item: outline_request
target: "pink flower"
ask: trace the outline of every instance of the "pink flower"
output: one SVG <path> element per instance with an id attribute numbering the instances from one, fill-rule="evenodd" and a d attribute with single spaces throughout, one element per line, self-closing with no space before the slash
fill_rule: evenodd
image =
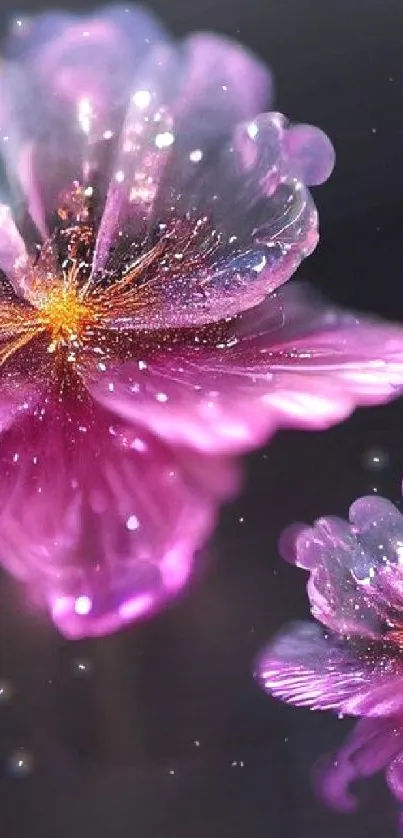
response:
<path id="1" fill-rule="evenodd" d="M 379 497 L 365 497 L 355 501 L 350 510 L 350 523 L 337 518 L 321 518 L 310 528 L 298 525 L 285 533 L 282 546 L 286 558 L 309 572 L 307 589 L 313 615 L 319 623 L 294 623 L 279 634 L 262 653 L 257 661 L 256 678 L 267 692 L 294 705 L 362 717 L 347 741 L 337 754 L 324 762 L 317 773 L 319 788 L 329 803 L 347 811 L 356 807 L 356 800 L 349 787 L 356 781 L 386 768 L 386 780 L 403 806 L 403 516 L 392 503 Z"/>
<path id="2" fill-rule="evenodd" d="M 400 330 L 318 307 L 297 293 L 277 291 L 317 243 L 317 215 L 306 184 L 320 184 L 330 175 L 334 159 L 333 148 L 324 133 L 309 126 L 290 126 L 279 113 L 260 114 L 270 90 L 270 79 L 259 61 L 232 42 L 210 35 L 194 35 L 177 46 L 145 11 L 113 8 L 85 20 L 57 13 L 15 23 L 0 76 L 0 140 L 9 200 L 0 207 L 0 263 L 3 293 L 0 305 L 0 461 L 0 554 L 4 565 L 47 605 L 56 624 L 68 637 L 105 633 L 160 606 L 181 589 L 191 573 L 194 552 L 211 531 L 219 503 L 235 491 L 237 480 L 231 457 L 261 443 L 280 425 L 322 428 L 345 417 L 359 404 L 377 403 L 397 393 L 403 384 L 403 354 Z"/>

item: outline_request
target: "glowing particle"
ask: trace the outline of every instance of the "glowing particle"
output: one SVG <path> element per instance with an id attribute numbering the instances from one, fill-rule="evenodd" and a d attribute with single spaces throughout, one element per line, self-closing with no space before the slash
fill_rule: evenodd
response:
<path id="1" fill-rule="evenodd" d="M 33 757 L 31 753 L 23 748 L 18 748 L 9 758 L 7 762 L 7 766 L 9 773 L 19 778 L 23 778 L 31 773 L 33 766 Z"/>
<path id="2" fill-rule="evenodd" d="M 92 661 L 84 658 L 80 658 L 73 661 L 73 674 L 82 677 L 86 677 L 91 674 L 93 667 Z"/>
<path id="3" fill-rule="evenodd" d="M 0 681 L 0 704 L 4 704 L 11 700 L 14 692 L 12 684 L 8 680 L 2 679 Z"/>
<path id="4" fill-rule="evenodd" d="M 192 151 L 191 151 L 189 155 L 189 157 L 190 161 L 196 163 L 201 161 L 203 157 L 203 153 L 201 149 L 196 149 Z"/>
<path id="5" fill-rule="evenodd" d="M 133 449 L 140 453 L 145 453 L 147 450 L 147 446 L 145 442 L 139 438 L 135 438 L 132 443 L 131 446 Z"/>
<path id="6" fill-rule="evenodd" d="M 89 614 L 92 608 L 92 601 L 90 597 L 86 595 L 81 595 L 75 599 L 74 609 L 77 615 L 84 616 Z"/>
<path id="7" fill-rule="evenodd" d="M 78 104 L 78 119 L 84 133 L 88 134 L 90 131 L 91 125 L 92 109 L 90 101 L 88 98 L 82 98 Z"/>
<path id="8" fill-rule="evenodd" d="M 173 144 L 175 139 L 173 134 L 168 131 L 161 133 L 157 134 L 155 141 L 155 145 L 160 149 L 167 148 Z"/>
<path id="9" fill-rule="evenodd" d="M 146 90 L 137 90 L 133 95 L 133 101 L 136 106 L 141 109 L 147 108 L 151 101 L 151 93 Z"/>
<path id="10" fill-rule="evenodd" d="M 250 138 L 250 139 L 255 140 L 259 132 L 259 130 L 258 126 L 255 122 L 251 122 L 247 127 L 247 133 Z"/>
<path id="11" fill-rule="evenodd" d="M 140 526 L 140 523 L 136 515 L 133 514 L 128 518 L 126 522 L 126 526 L 128 530 L 133 531 L 137 530 Z"/>

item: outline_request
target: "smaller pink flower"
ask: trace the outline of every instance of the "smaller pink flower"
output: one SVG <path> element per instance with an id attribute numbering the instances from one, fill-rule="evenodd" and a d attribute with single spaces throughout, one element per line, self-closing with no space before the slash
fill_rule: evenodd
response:
<path id="1" fill-rule="evenodd" d="M 349 739 L 335 755 L 324 762 L 317 772 L 318 787 L 329 803 L 347 811 L 355 807 L 357 801 L 349 788 L 354 782 L 384 769 L 389 787 L 403 805 L 403 516 L 391 502 L 378 497 L 363 497 L 351 505 L 349 522 L 336 518 L 320 518 L 311 529 L 299 524 L 285 533 L 282 543 L 284 557 L 310 573 L 307 588 L 312 613 L 318 623 L 295 623 L 281 632 L 266 648 L 257 661 L 256 676 L 263 689 L 286 702 L 303 707 L 361 717 Z"/>

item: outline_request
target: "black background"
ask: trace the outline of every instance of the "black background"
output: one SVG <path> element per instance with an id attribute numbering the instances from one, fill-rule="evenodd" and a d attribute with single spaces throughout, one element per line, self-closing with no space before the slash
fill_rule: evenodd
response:
<path id="1" fill-rule="evenodd" d="M 0 675 L 14 686 L 14 698 L 0 709 L 0 829 L 5 838 L 221 838 L 339 838 L 387 838 L 395 835 L 396 809 L 380 778 L 362 786 L 359 814 L 347 817 L 328 812 L 311 790 L 310 769 L 319 755 L 342 742 L 351 724 L 332 717 L 283 707 L 260 692 L 249 674 L 255 652 L 285 620 L 308 614 L 303 573 L 281 564 L 276 547 L 281 527 L 297 519 L 309 521 L 324 513 L 346 514 L 351 500 L 375 487 L 392 499 L 399 498 L 403 461 L 402 405 L 362 411 L 342 426 L 325 434 L 282 433 L 264 450 L 248 458 L 246 493 L 225 513 L 207 558 L 205 572 L 180 602 L 155 620 L 112 637 L 92 642 L 67 643 L 36 615 L 27 612 L 21 592 L 7 577 L 0 580 Z M 403 4 L 399 0 L 156 0 L 151 5 L 179 35 L 194 29 L 214 29 L 243 40 L 270 63 L 276 78 L 276 107 L 294 119 L 320 125 L 334 139 L 338 165 L 331 181 L 315 193 L 321 216 L 321 245 L 298 273 L 340 303 L 403 320 Z M 389 463 L 376 474 L 365 465 L 365 451 L 379 445 L 389 454 Z M 13 754 L 23 746 L 28 776 L 13 773 Z M 39 10 L 37 2 L 27 3 L 21 11 Z"/>

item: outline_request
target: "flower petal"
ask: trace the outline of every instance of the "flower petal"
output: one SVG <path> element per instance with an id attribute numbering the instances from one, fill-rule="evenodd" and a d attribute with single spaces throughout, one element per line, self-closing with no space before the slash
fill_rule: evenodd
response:
<path id="1" fill-rule="evenodd" d="M 1 299 L 8 298 L 15 295 L 23 296 L 25 274 L 27 269 L 28 261 L 28 256 L 23 239 L 14 222 L 10 207 L 0 202 L 0 269 L 6 276 L 11 285 L 11 289 L 7 289 L 7 284 L 3 280 L 0 295 Z"/>
<path id="2" fill-rule="evenodd" d="M 154 611 L 177 595 L 186 583 L 193 569 L 194 555 L 212 529 L 219 503 L 235 490 L 232 464 L 224 460 L 196 462 L 196 456 L 191 456 L 188 464 L 183 453 L 178 456 L 145 431 L 126 428 L 93 403 L 85 404 L 84 397 L 68 404 L 48 399 L 34 417 L 13 427 L 4 435 L 0 451 L 1 472 L 0 489 L 0 554 L 3 565 L 26 584 L 28 591 L 38 602 L 47 604 L 56 625 L 68 638 L 105 634 Z M 207 472 L 211 467 L 218 483 L 214 490 Z"/>
<path id="3" fill-rule="evenodd" d="M 257 663 L 255 675 L 262 688 L 273 696 L 293 705 L 320 710 L 333 710 L 360 716 L 361 705 L 376 687 L 371 669 L 360 663 L 346 644 L 326 636 L 318 625 L 311 623 L 297 623 L 292 624 L 278 635 L 261 653 Z"/>
<path id="4" fill-rule="evenodd" d="M 391 764 L 387 772 L 387 782 L 397 798 L 402 798 L 400 773 L 401 769 L 401 753 L 403 749 L 403 730 L 400 719 L 383 719 L 363 719 L 358 722 L 349 738 L 336 753 L 319 764 L 316 771 L 316 783 L 318 790 L 328 805 L 344 811 L 352 811 L 356 808 L 357 800 L 350 790 L 351 785 L 357 781 L 371 776 Z"/>
<path id="5" fill-rule="evenodd" d="M 196 342 L 186 346 L 169 343 L 169 336 L 158 348 L 144 354 L 139 343 L 137 363 L 106 362 L 83 372 L 93 396 L 124 418 L 141 423 L 169 442 L 189 445 L 205 452 L 241 452 L 260 444 L 280 427 L 323 429 L 344 419 L 358 406 L 380 403 L 398 395 L 403 389 L 403 332 L 401 328 L 361 318 L 308 302 L 292 290 L 280 293 L 251 315 L 237 322 L 220 344 L 210 347 L 196 337 Z"/>
<path id="6" fill-rule="evenodd" d="M 237 126 L 230 140 L 223 143 L 219 135 L 208 153 L 198 146 L 187 154 L 175 152 L 177 138 L 180 145 L 172 109 L 165 108 L 162 83 L 155 82 L 157 71 L 163 80 L 175 78 L 178 71 L 173 52 L 163 51 L 158 53 L 152 84 L 145 73 L 141 91 L 135 95 L 122 136 L 121 147 L 96 246 L 94 266 L 95 273 L 103 268 L 114 277 L 123 259 L 128 271 L 138 258 L 133 247 L 133 230 L 145 253 L 151 252 L 156 242 L 162 250 L 152 262 L 153 270 L 143 278 L 142 295 L 148 295 L 147 306 L 132 305 L 126 317 L 110 315 L 112 325 L 148 329 L 206 324 L 233 316 L 254 306 L 290 277 L 302 259 L 311 253 L 317 242 L 317 214 L 312 200 L 304 184 L 297 176 L 293 161 L 285 147 L 286 121 L 279 113 L 264 114 L 254 120 Z M 135 98 L 141 94 L 148 96 L 147 102 Z M 108 260 L 112 243 L 116 246 Z"/>
<path id="7" fill-rule="evenodd" d="M 282 537 L 282 547 L 286 541 L 287 559 L 311 572 L 307 588 L 313 615 L 327 628 L 344 635 L 353 635 L 375 639 L 383 638 L 400 646 L 400 638 L 402 630 L 403 588 L 401 569 L 403 536 L 403 516 L 388 500 L 372 496 L 358 499 L 350 509 L 350 523 L 334 517 L 321 518 L 311 527 L 296 527 L 294 535 L 289 529 Z"/>
<path id="8" fill-rule="evenodd" d="M 319 129 L 313 126 L 300 124 L 292 127 L 286 132 L 285 141 L 285 147 L 293 163 L 296 175 L 307 185 L 320 185 L 328 179 L 334 167 L 335 161 L 335 151 L 327 135 Z"/>
<path id="9" fill-rule="evenodd" d="M 0 438 L 2 442 L 4 433 L 14 424 L 19 425 L 29 420 L 40 407 L 43 400 L 46 396 L 46 387 L 51 375 L 50 354 L 43 350 L 43 346 L 35 331 L 35 322 L 31 329 L 29 321 L 30 311 L 19 300 L 15 301 L 12 297 L 12 290 L 7 285 L 4 291 L 4 301 L 1 297 L 2 288 L 0 288 Z"/>
<path id="10" fill-rule="evenodd" d="M 54 223 L 53 215 L 58 208 L 62 191 L 68 189 L 75 180 L 88 186 L 96 169 L 103 175 L 105 152 L 119 127 L 130 91 L 134 72 L 152 43 L 165 36 L 151 15 L 140 8 L 132 10 L 111 7 L 100 14 L 89 17 L 76 17 L 63 13 L 46 13 L 32 19 L 24 19 L 12 34 L 6 53 L 13 59 L 4 64 L 1 80 L 2 105 L 0 119 L 7 141 L 2 144 L 11 179 L 18 175 L 28 198 L 28 206 L 38 228 L 44 236 Z"/>
<path id="11" fill-rule="evenodd" d="M 260 61 L 239 45 L 227 39 L 211 35 L 198 34 L 190 37 L 180 46 L 159 45 L 153 48 L 135 74 L 125 120 L 114 164 L 112 178 L 94 257 L 94 273 L 114 267 L 116 246 L 129 249 L 136 234 L 144 237 L 160 221 L 167 222 L 182 193 L 186 192 L 189 182 L 193 181 L 197 162 L 210 155 L 229 135 L 238 121 L 255 116 L 267 101 L 270 87 L 269 74 Z M 164 175 L 164 197 L 160 198 L 160 182 Z"/>
<path id="12" fill-rule="evenodd" d="M 386 777 L 388 785 L 395 797 L 401 802 L 403 802 L 403 735 L 402 728 L 394 731 L 397 738 L 400 733 L 400 745 L 401 743 L 400 753 L 398 754 L 390 765 L 387 772 Z"/>

